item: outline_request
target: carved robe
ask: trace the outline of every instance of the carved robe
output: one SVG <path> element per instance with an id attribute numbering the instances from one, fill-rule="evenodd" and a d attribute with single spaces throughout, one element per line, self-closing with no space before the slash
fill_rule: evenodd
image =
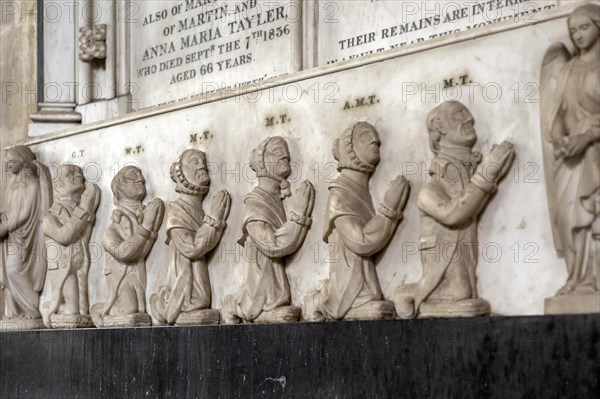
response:
<path id="1" fill-rule="evenodd" d="M 438 302 L 455 301 L 466 299 L 477 298 L 476 279 L 476 270 L 478 255 L 477 221 L 479 213 L 485 204 L 486 193 L 470 181 L 470 177 L 475 171 L 476 165 L 472 165 L 472 169 L 470 173 L 462 162 L 448 155 L 440 154 L 432 161 L 430 170 L 431 180 L 423 187 L 418 197 L 418 203 L 421 219 L 421 252 L 423 271 L 420 281 L 414 285 L 415 310 L 424 301 Z"/>
<path id="2" fill-rule="evenodd" d="M 324 235 L 324 241 L 330 244 L 330 277 L 322 289 L 320 310 L 328 319 L 342 319 L 350 309 L 359 307 L 369 302 L 383 300 L 382 293 L 371 254 L 378 251 L 383 244 L 388 242 L 393 230 L 389 228 L 390 234 L 379 243 L 359 242 L 354 242 L 355 250 L 350 249 L 341 237 L 346 233 L 341 231 L 336 226 L 337 218 L 354 218 L 357 223 L 352 227 L 346 224 L 345 228 L 361 229 L 375 216 L 375 212 L 369 191 L 341 174 L 329 188 L 328 205 L 325 218 Z M 359 232 L 345 235 L 360 236 Z M 393 224 L 388 218 L 386 223 Z"/>
<path id="3" fill-rule="evenodd" d="M 282 256 L 278 253 L 281 249 L 262 242 L 251 234 L 248 230 L 249 224 L 256 222 L 263 223 L 266 228 L 276 231 L 282 227 L 287 221 L 283 204 L 280 199 L 272 196 L 259 187 L 255 187 L 253 191 L 247 194 L 244 200 L 245 206 L 242 228 L 242 236 L 237 242 L 244 247 L 243 255 L 246 261 L 247 266 L 243 289 L 237 300 L 238 306 L 243 314 L 239 316 L 248 321 L 252 321 L 264 311 L 269 311 L 281 306 L 290 305 L 291 295 L 288 279 L 284 267 Z M 290 247 L 298 247 L 295 243 L 295 229 L 300 227 L 292 226 L 292 229 L 280 231 L 277 240 Z"/>
<path id="4" fill-rule="evenodd" d="M 112 222 L 104 234 L 103 239 L 103 246 L 107 252 L 105 260 L 105 272 L 110 292 L 109 298 L 104 307 L 103 315 L 126 315 L 145 312 L 145 297 L 146 279 L 145 258 L 153 244 L 157 234 L 146 230 L 142 225 L 144 206 L 140 205 L 138 209 L 131 210 L 123 206 L 117 206 L 112 215 Z"/>
<path id="5" fill-rule="evenodd" d="M 211 289 L 207 265 L 204 254 L 212 249 L 217 243 L 220 235 L 218 230 L 203 222 L 204 214 L 202 208 L 195 208 L 179 198 L 170 204 L 166 228 L 168 237 L 167 242 L 170 246 L 170 261 L 166 286 L 161 288 L 158 295 L 157 301 L 162 301 L 162 306 L 155 307 L 155 317 L 161 322 L 173 324 L 181 313 L 210 308 L 211 302 Z M 159 308 L 165 310 L 158 312 Z"/>
<path id="6" fill-rule="evenodd" d="M 559 252 L 566 252 L 566 257 L 575 256 L 574 231 L 578 229 L 591 229 L 600 232 L 600 142 L 595 142 L 586 148 L 584 152 L 576 157 L 556 159 L 554 167 L 553 196 L 552 200 L 553 216 L 552 223 L 556 247 Z M 576 58 L 565 65 L 559 75 L 555 103 L 550 114 L 549 124 L 552 134 L 552 140 L 558 140 L 562 136 L 572 136 L 584 133 L 582 127 L 587 125 L 600 129 L 600 62 L 586 63 Z M 587 276 L 571 276 L 573 271 L 569 270 L 570 278 L 573 277 L 575 284 L 580 279 L 587 280 L 592 279 L 594 271 L 589 269 L 585 272 Z"/>
<path id="7" fill-rule="evenodd" d="M 89 242 L 91 234 L 92 226 L 88 219 L 88 213 L 77 207 L 77 203 L 55 200 L 44 221 L 44 233 L 48 237 L 46 241 L 49 249 L 48 270 L 51 278 L 53 299 L 50 305 L 49 314 L 56 313 L 64 300 L 63 288 L 68 276 L 76 275 L 79 291 L 79 314 L 88 314 L 87 275 L 90 260 L 89 255 Z"/>
<path id="8" fill-rule="evenodd" d="M 7 182 L 4 207 L 1 223 L 8 228 L 8 234 L 2 242 L 2 260 L 0 274 L 0 285 L 4 286 L 4 296 L 6 312 L 5 316 L 9 318 L 39 318 L 39 296 L 44 284 L 46 272 L 46 256 L 42 226 L 42 209 L 47 209 L 44 205 L 41 190 L 37 177 L 20 173 Z"/>

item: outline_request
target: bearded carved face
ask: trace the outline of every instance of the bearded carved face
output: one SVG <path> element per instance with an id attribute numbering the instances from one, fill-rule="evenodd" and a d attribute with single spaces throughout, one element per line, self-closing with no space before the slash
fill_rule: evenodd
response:
<path id="1" fill-rule="evenodd" d="M 195 186 L 207 186 L 210 182 L 210 181 L 205 158 L 202 152 L 195 150 L 189 150 L 184 153 L 181 162 L 181 170 L 185 178 L 190 183 Z"/>
<path id="2" fill-rule="evenodd" d="M 6 161 L 6 172 L 10 173 L 15 174 L 19 173 L 23 166 L 23 163 L 21 159 L 13 153 L 9 151 L 7 152 Z"/>
<path id="3" fill-rule="evenodd" d="M 273 175 L 279 178 L 284 179 L 288 177 L 291 173 L 290 159 L 290 155 L 287 143 L 283 140 L 271 140 L 266 147 L 264 157 L 265 168 Z"/>

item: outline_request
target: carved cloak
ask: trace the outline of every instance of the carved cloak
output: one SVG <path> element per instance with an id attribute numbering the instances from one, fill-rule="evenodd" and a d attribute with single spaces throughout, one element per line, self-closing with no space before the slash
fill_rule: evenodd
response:
<path id="1" fill-rule="evenodd" d="M 594 219 L 598 214 L 595 203 L 600 195 L 600 143 L 593 143 L 579 156 L 567 159 L 562 158 L 555 160 L 552 172 L 553 177 L 549 191 L 553 197 L 552 221 L 555 243 L 558 251 L 574 251 L 573 230 L 590 226 Z M 587 124 L 594 126 L 600 126 L 600 63 L 585 64 L 576 57 L 563 67 L 558 77 L 557 89 L 548 119 L 544 124 L 546 140 L 554 141 L 561 138 L 551 136 L 557 132 L 561 136 L 570 136 L 581 134 L 581 128 Z"/>
<path id="2" fill-rule="evenodd" d="M 130 308 L 137 308 L 136 312 L 145 312 L 145 290 L 147 282 L 145 264 L 145 257 L 155 240 L 141 237 L 135 237 L 135 241 L 129 244 L 129 253 L 119 253 L 119 247 L 124 241 L 128 240 L 133 236 L 139 236 L 138 230 L 142 228 L 141 223 L 142 212 L 146 207 L 141 205 L 139 218 L 134 212 L 123 206 L 118 205 L 112 215 L 112 223 L 105 232 L 103 238 L 103 245 L 107 252 L 105 259 L 105 273 L 110 292 L 108 301 L 105 303 L 102 316 L 128 314 L 122 309 L 126 306 Z M 120 303 L 121 289 L 130 290 L 130 296 L 136 296 L 137 304 Z"/>
<path id="3" fill-rule="evenodd" d="M 51 192 L 45 196 L 36 176 L 28 176 L 22 171 L 7 184 L 4 204 L 8 206 L 2 216 L 2 224 L 8 226 L 9 232 L 2 244 L 2 265 L 3 269 L 0 273 L 0 283 L 5 286 L 4 292 L 6 304 L 6 317 L 17 317 L 38 318 L 39 293 L 43 288 L 46 272 L 46 255 L 42 230 L 42 214 L 49 207 L 43 202 L 51 200 Z"/>
<path id="4" fill-rule="evenodd" d="M 335 225 L 336 220 L 341 217 L 357 218 L 361 228 L 365 225 L 376 215 L 370 194 L 367 190 L 341 174 L 329 188 L 328 204 L 325 217 L 324 234 L 323 238 L 330 246 L 330 278 L 324 285 L 321 295 L 321 312 L 330 319 L 342 319 L 350 309 L 358 307 L 372 301 L 379 301 L 383 299 L 374 264 L 370 256 L 363 256 L 356 254 L 346 247 L 341 236 L 342 232 L 338 231 Z"/>
<path id="5" fill-rule="evenodd" d="M 166 243 L 170 245 L 170 261 L 166 289 L 169 293 L 165 314 L 161 315 L 170 324 L 174 323 L 182 312 L 187 312 L 209 308 L 211 304 L 211 289 L 206 261 L 204 255 L 193 259 L 185 256 L 182 252 L 183 248 L 177 246 L 188 246 L 190 243 L 181 242 L 172 236 L 172 229 L 183 229 L 194 235 L 199 231 L 203 224 L 204 213 L 201 208 L 197 209 L 181 200 L 176 200 L 170 204 L 166 228 L 168 238 Z"/>
<path id="6" fill-rule="evenodd" d="M 254 242 L 253 237 L 247 233 L 247 225 L 253 222 L 263 222 L 275 231 L 281 227 L 286 221 L 285 210 L 280 199 L 273 197 L 259 187 L 255 187 L 253 191 L 247 194 L 244 200 L 245 206 L 242 228 L 242 236 L 237 242 L 244 247 L 243 256 L 246 261 L 246 274 L 244 287 L 238 302 L 239 307 L 243 313 L 243 318 L 248 321 L 252 321 L 264 311 L 269 311 L 281 306 L 289 305 L 291 298 L 290 287 L 283 263 L 283 259 L 278 257 L 271 257 L 262 253 Z"/>

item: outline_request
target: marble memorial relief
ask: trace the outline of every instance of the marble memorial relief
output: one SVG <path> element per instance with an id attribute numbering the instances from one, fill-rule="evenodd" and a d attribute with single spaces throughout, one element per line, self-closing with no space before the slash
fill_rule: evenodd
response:
<path id="1" fill-rule="evenodd" d="M 159 0 L 105 2 L 93 1 L 93 16 L 76 11 L 71 21 L 43 22 L 43 83 L 53 82 L 37 101 L 40 111 L 30 115 L 28 149 L 12 148 L 4 194 L 1 224 L 0 304 L 3 320 L 16 324 L 75 326 L 89 314 L 95 326 L 184 325 L 212 323 L 275 322 L 298 320 L 300 306 L 305 320 L 337 320 L 502 314 L 508 316 L 600 311 L 600 153 L 599 0 L 448 1 L 370 0 L 333 2 L 245 0 L 234 2 Z M 35 158 L 63 174 L 80 175 L 64 161 L 82 168 L 84 181 L 56 181 L 53 208 L 52 188 Z M 10 86 L 7 101 L 16 101 L 36 85 Z M 96 184 L 105 196 L 94 211 L 91 184 Z M 382 162 L 372 160 L 379 139 Z M 415 202 L 406 207 L 404 198 L 411 189 Z M 56 248 L 65 259 L 42 252 Z M 43 234 L 43 220 L 56 223 Z M 74 10 L 60 5 L 63 17 Z M 14 247 L 30 255 L 17 257 Z M 330 147 L 336 138 L 335 158 Z"/>
<path id="2" fill-rule="evenodd" d="M 396 290 L 395 299 L 396 310 L 400 318 L 427 317 L 462 317 L 486 315 L 490 313 L 489 303 L 478 296 L 476 273 L 478 254 L 478 217 L 495 191 L 498 183 L 511 167 L 515 158 L 514 146 L 507 140 L 493 147 L 490 153 L 484 156 L 471 150 L 477 140 L 474 117 L 461 102 L 448 101 L 439 105 L 428 114 L 426 122 L 431 150 L 435 156 L 430 167 L 431 180 L 422 187 L 417 200 L 421 222 L 421 234 L 420 247 L 423 272 L 419 282 L 401 286 Z"/>
<path id="3" fill-rule="evenodd" d="M 325 218 L 323 240 L 330 244 L 329 278 L 321 290 L 309 293 L 305 299 L 305 319 L 314 321 L 326 319 L 339 320 L 390 319 L 395 317 L 393 301 L 384 300 L 372 257 L 383 249 L 391 239 L 403 215 L 409 192 L 409 182 L 402 176 L 396 177 L 390 184 L 385 194 L 383 203 L 375 210 L 369 188 L 369 180 L 380 160 L 380 142 L 378 134 L 373 126 L 365 122 L 360 122 L 347 129 L 333 144 L 333 155 L 337 162 L 340 175 L 329 188 L 329 195 Z"/>
<path id="4" fill-rule="evenodd" d="M 48 271 L 47 275 L 50 280 L 52 293 L 51 301 L 45 305 L 44 319 L 46 327 L 63 328 L 94 327 L 89 313 L 88 290 L 88 273 L 90 265 L 90 251 L 89 244 L 96 213 L 100 200 L 100 191 L 97 185 L 85 181 L 83 170 L 78 166 L 71 164 L 64 164 L 59 167 L 54 186 L 57 195 L 42 225 L 46 238 Z"/>
<path id="5" fill-rule="evenodd" d="M 575 56 L 571 55 L 564 43 L 557 43 L 551 46 L 546 53 L 542 68 L 542 84 L 541 110 L 546 178 L 550 213 L 555 246 L 560 255 L 565 258 L 568 274 L 567 281 L 554 297 L 545 300 L 545 314 L 600 312 L 600 117 L 600 5 L 586 4 L 575 9 L 567 20 L 569 34 L 575 49 Z"/>
<path id="6" fill-rule="evenodd" d="M 116 208 L 112 213 L 111 223 L 102 238 L 102 244 L 105 250 L 105 274 L 110 294 L 105 304 L 94 306 L 91 313 L 97 327 L 124 327 L 147 326 L 151 324 L 150 316 L 146 312 L 145 292 L 146 288 L 146 269 L 145 260 L 155 241 L 164 216 L 164 205 L 161 199 L 155 198 L 146 206 L 142 202 L 146 195 L 145 180 L 140 169 L 134 166 L 126 166 L 120 170 L 112 180 L 111 187 Z"/>
<path id="7" fill-rule="evenodd" d="M 46 258 L 42 222 L 52 200 L 51 182 L 47 167 L 38 161 L 29 147 L 18 146 L 7 150 L 5 170 L 7 178 L 0 216 L 0 235 L 2 250 L 0 269 L 0 293 L 1 317 L 0 322 L 2 326 L 20 329 L 43 328 L 43 323 L 39 309 L 39 297 L 44 285 L 46 273 Z"/>
<path id="8" fill-rule="evenodd" d="M 220 312 L 211 308 L 211 288 L 205 254 L 213 250 L 220 240 L 225 227 L 231 201 L 228 191 L 220 190 L 211 200 L 209 214 L 204 213 L 202 202 L 209 189 L 210 182 L 208 173 L 205 153 L 191 148 L 183 152 L 178 161 L 172 164 L 170 171 L 171 179 L 177 184 L 175 189 L 179 194 L 179 198 L 170 204 L 166 223 L 167 243 L 170 248 L 170 255 L 167 284 L 160 287 L 158 293 L 151 296 L 150 300 L 153 318 L 161 325 L 189 325 L 218 323 L 220 319 Z"/>
<path id="9" fill-rule="evenodd" d="M 283 201 L 291 195 L 290 185 L 286 178 L 291 174 L 290 155 L 287 143 L 282 137 L 269 137 L 253 150 L 250 159 L 250 166 L 258 178 L 258 184 L 244 199 L 245 206 L 242 224 L 242 234 L 238 242 L 244 249 L 244 257 L 246 268 L 242 287 L 237 293 L 225 297 L 223 308 L 223 322 L 228 323 L 250 322 L 259 323 L 296 322 L 300 315 L 300 308 L 291 306 L 291 295 L 289 282 L 285 269 L 285 256 L 293 254 L 302 244 L 310 225 L 315 193 L 312 184 L 307 181 L 302 182 L 299 189 L 290 199 L 287 216 Z"/>

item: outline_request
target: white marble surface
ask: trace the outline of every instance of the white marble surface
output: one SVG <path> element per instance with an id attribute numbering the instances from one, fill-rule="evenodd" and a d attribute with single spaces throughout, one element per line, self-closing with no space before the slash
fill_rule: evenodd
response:
<path id="1" fill-rule="evenodd" d="M 132 161 L 141 168 L 147 180 L 148 198 L 159 197 L 168 202 L 175 199 L 174 183 L 169 179 L 169 166 L 185 148 L 195 147 L 206 151 L 211 167 L 211 195 L 224 187 L 232 194 L 232 209 L 221 245 L 207 258 L 213 289 L 213 307 L 221 308 L 224 296 L 234 292 L 240 285 L 244 268 L 242 248 L 236 242 L 240 232 L 244 194 L 251 190 L 256 180 L 248 164 L 251 149 L 267 136 L 280 135 L 288 140 L 295 172 L 290 179 L 294 191 L 302 179 L 310 179 L 316 187 L 314 222 L 303 245 L 288 267 L 293 304 L 300 306 L 307 291 L 319 287 L 329 273 L 324 263 L 328 248 L 321 239 L 328 184 L 336 175 L 331 145 L 344 129 L 356 120 L 367 120 L 378 129 L 382 143 L 382 161 L 371 182 L 375 201 L 381 201 L 387 182 L 399 173 L 404 173 L 411 182 L 412 190 L 403 221 L 387 249 L 377 259 L 377 268 L 385 298 L 390 299 L 399 284 L 417 281 L 422 273 L 418 251 L 420 221 L 415 199 L 424 181 L 431 158 L 425 126 L 425 116 L 439 101 L 456 98 L 457 87 L 442 91 L 444 80 L 467 75 L 470 85 L 460 87 L 460 98 L 474 114 L 480 140 L 475 148 L 487 152 L 493 144 L 507 139 L 514 142 L 517 153 L 516 164 L 483 214 L 479 228 L 480 247 L 485 256 L 480 256 L 478 271 L 480 295 L 491 302 L 492 313 L 510 315 L 543 314 L 544 298 L 552 296 L 567 278 L 564 261 L 557 257 L 552 240 L 543 174 L 539 112 L 539 70 L 545 50 L 555 41 L 568 41 L 566 17 L 408 55 L 234 98 L 226 99 L 34 145 L 42 160 L 50 164 L 71 161 L 82 165 L 89 179 L 99 184 L 103 192 L 92 241 L 97 250 L 113 209 L 110 181 L 119 168 Z M 166 278 L 168 255 L 163 225 L 158 239 L 147 259 L 148 279 L 148 298 Z M 90 304 L 103 302 L 107 295 L 103 271 L 103 254 L 99 251 L 90 270 Z M 373 105 L 343 109 L 347 101 L 353 102 L 374 95 Z M 266 118 L 285 115 L 287 122 L 266 127 Z M 125 148 L 142 146 L 143 152 L 126 154 Z M 190 144 L 190 134 L 197 134 L 198 141 Z"/>
<path id="2" fill-rule="evenodd" d="M 181 100 L 227 87 L 236 87 L 243 83 L 261 80 L 301 70 L 301 46 L 302 16 L 301 3 L 297 0 L 249 0 L 230 2 L 207 0 L 147 1 L 133 0 L 132 5 L 131 26 L 131 91 L 133 98 L 133 109 L 137 110 Z"/>
<path id="3" fill-rule="evenodd" d="M 44 64 L 43 68 L 44 98 L 38 102 L 59 103 L 75 103 L 76 99 L 75 88 L 76 75 L 75 70 L 77 38 L 73 19 L 74 3 L 47 2 L 43 8 L 44 22 L 44 33 L 43 40 Z"/>
<path id="4" fill-rule="evenodd" d="M 322 2 L 318 6 L 317 28 L 318 44 L 317 65 L 323 65 L 351 59 L 394 48 L 401 47 L 444 36 L 475 29 L 481 29 L 492 24 L 506 20 L 522 23 L 529 23 L 538 21 L 538 11 L 554 8 L 557 4 L 557 0 L 533 0 L 509 1 L 469 0 L 452 1 L 444 0 L 424 1 L 402 0 L 355 0 Z"/>

